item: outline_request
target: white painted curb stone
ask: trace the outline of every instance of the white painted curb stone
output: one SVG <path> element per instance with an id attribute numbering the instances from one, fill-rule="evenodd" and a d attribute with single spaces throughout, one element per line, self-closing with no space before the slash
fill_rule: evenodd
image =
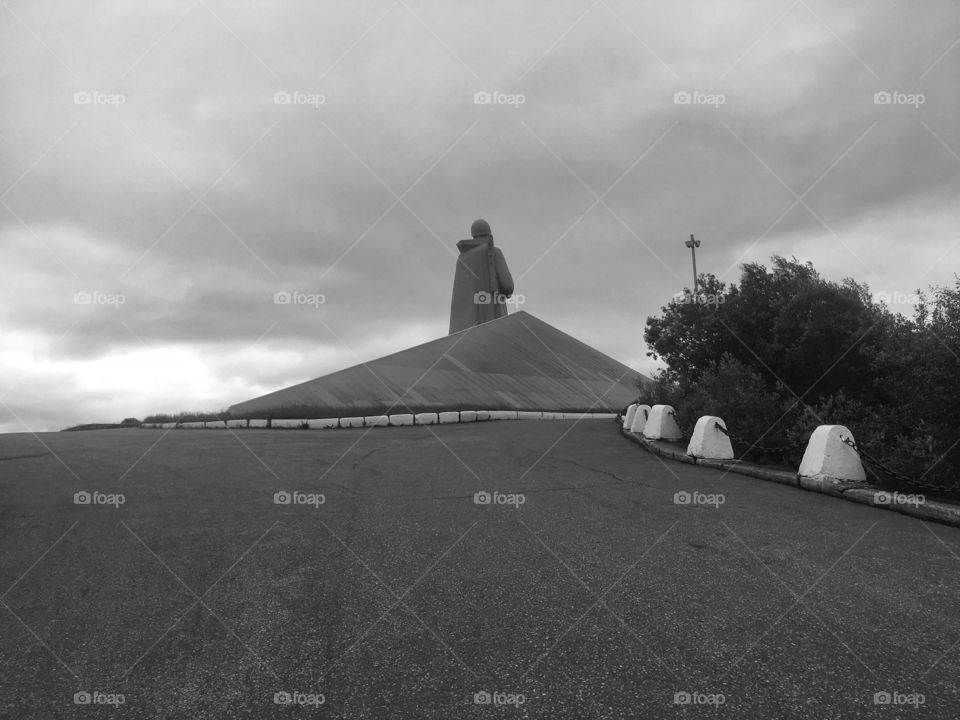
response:
<path id="1" fill-rule="evenodd" d="M 331 429 L 339 427 L 339 418 L 323 418 L 321 419 L 311 419 L 307 421 L 311 429 Z"/>
<path id="2" fill-rule="evenodd" d="M 722 428 L 727 428 L 722 419 L 716 416 L 701 416 L 696 424 L 687 449 L 687 454 L 697 458 L 718 459 L 734 459 L 734 454 L 729 437 L 723 432 L 717 428 L 718 423 Z"/>
<path id="3" fill-rule="evenodd" d="M 300 428 L 306 421 L 302 419 L 273 419 L 271 422 L 271 428 Z"/>
<path id="4" fill-rule="evenodd" d="M 632 423 L 627 428 L 629 432 L 636 433 L 643 433 L 645 427 L 648 420 L 651 409 L 650 406 L 641 404 L 637 406 Z"/>
<path id="5" fill-rule="evenodd" d="M 643 432 L 643 436 L 648 439 L 677 440 L 682 439 L 682 434 L 673 415 L 673 408 L 668 405 L 658 405 L 652 407 Z"/>
<path id="6" fill-rule="evenodd" d="M 832 479 L 856 481 L 866 481 L 866 476 L 860 458 L 855 450 L 842 441 L 843 437 L 855 442 L 851 432 L 846 427 L 838 425 L 820 425 L 812 433 L 799 468 L 798 476 L 815 479 Z"/>

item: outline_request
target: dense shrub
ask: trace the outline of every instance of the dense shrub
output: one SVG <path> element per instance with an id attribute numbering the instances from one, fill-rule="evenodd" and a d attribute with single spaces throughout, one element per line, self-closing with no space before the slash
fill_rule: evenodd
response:
<path id="1" fill-rule="evenodd" d="M 871 300 L 868 287 L 848 279 L 839 284 L 822 279 L 811 264 L 774 256 L 771 270 L 757 263 L 745 264 L 739 285 L 726 286 L 711 275 L 700 276 L 698 293 L 674 297 L 659 317 L 648 318 L 644 335 L 653 358 L 662 358 L 668 366 L 652 383 L 640 388 L 641 402 L 673 404 L 682 428 L 689 431 L 699 415 L 716 414 L 727 420 L 738 456 L 783 462 L 796 468 L 810 433 L 819 424 L 844 424 L 851 429 L 864 453 L 864 464 L 874 480 L 887 487 L 960 497 L 960 415 L 954 407 L 960 392 L 960 281 L 952 288 L 935 287 L 924 295 L 910 320 Z"/>

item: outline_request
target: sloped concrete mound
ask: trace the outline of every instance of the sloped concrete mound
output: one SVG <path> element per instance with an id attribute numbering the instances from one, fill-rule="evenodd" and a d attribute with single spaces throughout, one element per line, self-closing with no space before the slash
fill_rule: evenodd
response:
<path id="1" fill-rule="evenodd" d="M 362 364 L 230 406 L 232 416 L 261 416 L 310 408 L 310 417 L 367 416 L 387 412 L 437 412 L 467 409 L 572 412 L 618 412 L 637 396 L 636 381 L 650 379 L 530 314 L 522 311 Z"/>

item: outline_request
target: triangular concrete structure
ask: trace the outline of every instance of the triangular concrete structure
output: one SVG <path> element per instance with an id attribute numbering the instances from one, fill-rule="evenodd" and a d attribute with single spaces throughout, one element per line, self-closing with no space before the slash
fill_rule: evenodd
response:
<path id="1" fill-rule="evenodd" d="M 520 311 L 396 353 L 237 404 L 228 409 L 234 417 L 333 417 L 398 412 L 489 409 L 538 410 L 566 412 L 618 412 L 637 397 L 637 379 L 649 379 L 526 312 Z"/>

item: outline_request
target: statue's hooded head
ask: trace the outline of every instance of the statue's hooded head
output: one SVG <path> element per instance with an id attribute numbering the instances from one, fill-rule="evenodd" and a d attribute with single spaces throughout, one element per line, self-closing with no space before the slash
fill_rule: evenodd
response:
<path id="1" fill-rule="evenodd" d="M 491 229 L 486 220 L 478 219 L 472 223 L 471 230 L 471 236 L 475 238 L 478 237 L 484 237 L 488 236 L 492 237 Z"/>

